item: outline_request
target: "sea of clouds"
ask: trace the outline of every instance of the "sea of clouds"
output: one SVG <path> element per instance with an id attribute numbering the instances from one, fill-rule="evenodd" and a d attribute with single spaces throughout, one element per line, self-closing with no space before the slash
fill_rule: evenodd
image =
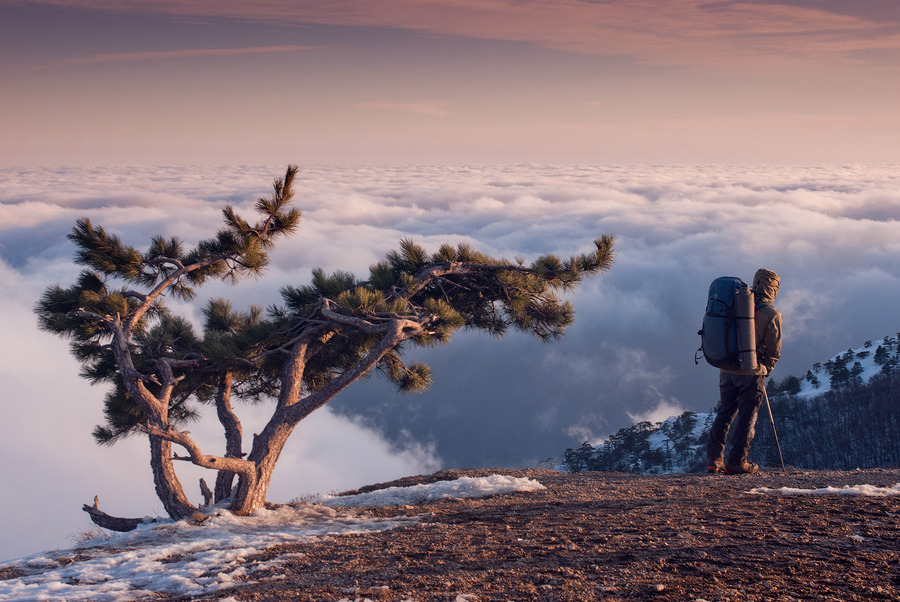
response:
<path id="1" fill-rule="evenodd" d="M 777 305 L 786 319 L 783 358 L 773 377 L 804 373 L 815 362 L 900 329 L 900 171 L 897 166 L 777 167 L 512 165 L 379 167 L 301 166 L 295 204 L 304 212 L 300 232 L 281 243 L 264 278 L 234 286 L 216 282 L 201 289 L 200 299 L 229 295 L 237 306 L 276 304 L 281 285 L 306 283 L 313 267 L 348 270 L 364 278 L 368 267 L 408 236 L 431 251 L 444 242 L 466 242 L 491 255 L 530 260 L 548 251 L 565 256 L 589 250 L 593 239 L 606 232 L 616 236 L 617 260 L 610 273 L 587 281 L 572 296 L 577 320 L 562 340 L 549 345 L 516 333 L 500 341 L 472 331 L 458 335 L 450 346 L 415 354 L 432 365 L 435 383 L 426 394 L 401 396 L 376 379 L 356 384 L 298 428 L 281 459 L 269 497 L 275 501 L 446 467 L 530 465 L 589 439 L 593 442 L 638 419 L 660 420 L 685 410 L 708 411 L 716 404 L 716 371 L 693 362 L 709 281 L 722 274 L 750 279 L 758 266 L 773 269 L 783 277 Z M 272 180 L 284 173 L 284 166 L 116 167 L 0 170 L 0 375 L 3 379 L 0 448 L 6 459 L 4 477 L 21 485 L 7 491 L 0 559 L 54 545 L 87 521 L 79 507 L 99 493 L 102 508 L 113 514 L 138 516 L 160 511 L 150 483 L 145 442 L 135 438 L 105 449 L 94 446 L 89 431 L 101 418 L 102 391 L 81 380 L 64 342 L 38 330 L 31 307 L 47 285 L 70 283 L 80 269 L 72 264 L 73 246 L 64 236 L 83 215 L 141 247 L 157 232 L 192 242 L 211 236 L 227 203 L 249 212 L 256 198 L 270 193 Z M 190 429 L 214 449 L 219 437 L 214 424 L 202 423 Z M 266 408 L 251 408 L 247 433 L 264 419 Z M 200 305 L 178 309 L 198 322 Z"/>

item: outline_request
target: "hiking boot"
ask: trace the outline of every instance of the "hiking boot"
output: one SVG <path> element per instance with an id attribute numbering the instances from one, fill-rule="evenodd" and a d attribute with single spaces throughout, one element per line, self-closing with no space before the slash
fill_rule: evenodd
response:
<path id="1" fill-rule="evenodd" d="M 757 464 L 749 461 L 746 461 L 741 464 L 725 464 L 724 470 L 726 474 L 754 474 L 758 472 L 759 468 Z"/>

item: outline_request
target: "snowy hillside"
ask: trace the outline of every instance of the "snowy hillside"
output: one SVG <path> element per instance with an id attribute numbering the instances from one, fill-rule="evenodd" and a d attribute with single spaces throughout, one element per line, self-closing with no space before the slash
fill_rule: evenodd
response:
<path id="1" fill-rule="evenodd" d="M 781 392 L 788 393 L 797 397 L 810 398 L 821 395 L 830 391 L 854 385 L 868 384 L 874 375 L 890 373 L 895 370 L 900 362 L 900 332 L 897 338 L 888 336 L 876 343 L 868 340 L 862 347 L 837 354 L 825 363 L 816 363 L 799 381 L 799 389 L 796 386 L 794 377 L 787 377 L 780 385 Z"/>
<path id="2" fill-rule="evenodd" d="M 671 417 L 659 424 L 659 428 L 648 436 L 647 442 L 651 449 L 658 450 L 666 460 L 665 466 L 666 472 L 689 472 L 696 468 L 696 459 L 699 453 L 705 452 L 705 438 L 711 427 L 715 415 L 706 413 L 696 413 Z"/>
<path id="3" fill-rule="evenodd" d="M 279 507 L 273 510 L 259 510 L 249 517 L 237 517 L 222 509 L 200 524 L 171 520 L 139 526 L 137 530 L 86 542 L 78 548 L 34 555 L 0 566 L 0 600 L 89 600 L 93 602 L 156 598 L 159 594 L 183 596 L 211 593 L 233 585 L 235 578 L 272 564 L 248 563 L 246 559 L 270 546 L 323 536 L 388 530 L 417 521 L 414 517 L 377 518 L 352 508 L 412 504 L 448 498 L 471 498 L 518 491 L 534 491 L 544 489 L 540 483 L 530 478 L 494 475 L 480 478 L 468 477 L 409 487 L 392 487 L 354 496 L 326 496 L 313 503 Z M 287 557 L 280 557 L 275 563 L 284 561 Z"/>
<path id="4" fill-rule="evenodd" d="M 897 337 L 887 336 L 878 342 L 868 341 L 858 348 L 837 354 L 823 363 L 817 363 L 801 377 L 789 376 L 780 381 L 769 381 L 767 387 L 785 461 L 793 465 L 819 469 L 842 469 L 900 465 L 900 404 L 896 403 L 898 393 L 895 389 L 900 361 L 900 333 Z M 641 422 L 620 430 L 595 447 L 587 443 L 576 449 L 567 450 L 561 468 L 575 472 L 590 470 L 656 474 L 700 471 L 705 468 L 705 443 L 715 414 L 686 412 L 658 423 Z M 762 409 L 757 425 L 757 436 L 750 457 L 762 465 L 778 466 L 780 461 L 767 409 Z"/>
<path id="5" fill-rule="evenodd" d="M 619 430 L 595 448 L 586 442 L 580 448 L 567 450 L 560 469 L 575 472 L 587 470 L 609 472 L 624 472 L 642 474 L 657 474 L 691 472 L 702 469 L 705 461 L 705 441 L 713 420 L 714 414 L 686 412 L 678 416 L 673 416 L 660 423 L 641 422 Z"/>

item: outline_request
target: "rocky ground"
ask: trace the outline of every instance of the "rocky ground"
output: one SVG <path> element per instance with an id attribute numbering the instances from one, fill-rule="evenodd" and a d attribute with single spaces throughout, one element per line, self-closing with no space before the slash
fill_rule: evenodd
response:
<path id="1" fill-rule="evenodd" d="M 737 476 L 699 474 L 652 476 L 599 473 L 566 474 L 549 471 L 452 471 L 380 485 L 403 485 L 498 472 L 537 479 L 547 488 L 542 491 L 374 510 L 380 515 L 416 515 L 422 518 L 412 526 L 380 533 L 342 536 L 270 548 L 259 559 L 285 558 L 280 567 L 251 574 L 249 583 L 217 593 L 217 597 L 250 600 L 484 601 L 489 600 L 704 600 L 708 601 L 799 600 L 900 600 L 900 497 L 750 494 L 752 488 L 794 487 L 807 489 L 860 484 L 891 486 L 900 482 L 900 469 L 833 472 L 789 470 Z"/>

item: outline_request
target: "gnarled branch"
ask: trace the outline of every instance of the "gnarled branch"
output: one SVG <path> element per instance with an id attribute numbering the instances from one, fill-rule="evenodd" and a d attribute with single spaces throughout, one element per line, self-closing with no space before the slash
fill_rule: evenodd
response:
<path id="1" fill-rule="evenodd" d="M 134 530 L 141 524 L 148 524 L 156 521 L 152 519 L 142 518 L 129 518 L 115 517 L 107 514 L 99 509 L 99 497 L 95 496 L 93 505 L 83 504 L 83 511 L 87 512 L 94 523 L 102 528 L 119 532 L 126 532 Z"/>
<path id="2" fill-rule="evenodd" d="M 410 329 L 421 330 L 423 327 L 420 322 L 410 317 L 399 316 L 395 317 L 389 317 L 386 313 L 380 316 L 390 320 L 380 324 L 375 324 L 361 318 L 338 313 L 329 308 L 332 303 L 327 299 L 325 299 L 325 305 L 320 309 L 320 313 L 325 317 L 339 324 L 350 326 L 369 334 L 386 334 L 390 333 L 396 329 L 403 330 Z"/>
<path id="3" fill-rule="evenodd" d="M 214 470 L 225 470 L 247 476 L 253 476 L 255 467 L 252 462 L 238 458 L 231 458 L 204 454 L 187 431 L 179 431 L 171 427 L 163 429 L 148 423 L 144 423 L 137 426 L 141 431 L 149 435 L 158 437 L 181 446 L 189 452 L 189 457 L 177 457 L 173 459 L 188 460 L 195 465 Z"/>

